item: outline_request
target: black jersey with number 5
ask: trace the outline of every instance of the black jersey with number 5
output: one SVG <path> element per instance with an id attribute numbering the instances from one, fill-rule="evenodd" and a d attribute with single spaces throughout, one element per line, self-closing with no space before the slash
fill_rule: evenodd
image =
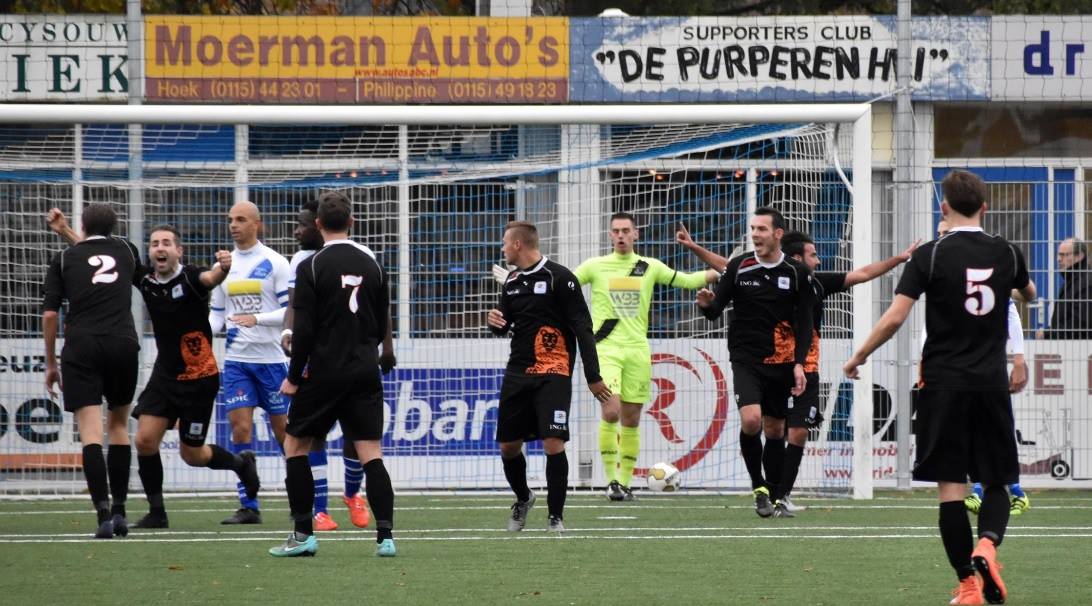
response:
<path id="1" fill-rule="evenodd" d="M 374 380 L 376 388 L 381 384 L 378 363 L 378 347 L 385 335 L 390 302 L 387 276 L 367 249 L 349 240 L 334 240 L 326 243 L 323 248 L 298 266 L 293 300 L 294 318 L 291 362 L 288 377 L 294 384 L 299 384 L 306 368 L 308 377 L 336 382 L 353 382 Z"/>
<path id="2" fill-rule="evenodd" d="M 972 391 L 1008 390 L 1006 353 L 1008 304 L 1011 290 L 1026 287 L 1030 281 L 1024 255 L 1014 246 L 1001 237 L 988 235 L 976 228 L 957 228 L 940 238 L 916 249 L 897 286 L 896 293 L 916 299 L 926 294 L 926 341 L 922 356 L 923 379 L 926 386 L 932 388 Z"/>
<path id="3" fill-rule="evenodd" d="M 132 289 L 142 276 L 138 252 L 135 246 L 123 238 L 92 236 L 56 254 L 53 258 L 47 271 L 44 288 L 44 311 L 60 311 L 63 299 L 70 302 L 65 318 L 65 336 L 109 335 L 124 336 L 137 340 L 131 311 Z"/>

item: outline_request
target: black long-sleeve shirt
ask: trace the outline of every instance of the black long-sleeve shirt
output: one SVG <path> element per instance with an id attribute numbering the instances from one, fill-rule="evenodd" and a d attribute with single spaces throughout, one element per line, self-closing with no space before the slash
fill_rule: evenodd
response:
<path id="1" fill-rule="evenodd" d="M 728 331 L 728 343 L 730 358 L 733 362 L 760 364 L 805 364 L 813 337 L 813 315 L 815 294 L 811 285 L 812 277 L 805 265 L 785 255 L 777 264 L 762 264 L 753 253 L 732 258 L 716 286 L 715 299 L 709 307 L 701 309 L 703 314 L 709 320 L 718 319 L 729 302 L 734 302 L 732 318 Z"/>
<path id="2" fill-rule="evenodd" d="M 579 346 L 585 376 L 589 384 L 601 381 L 591 317 L 577 279 L 570 270 L 542 256 L 540 261 L 530 268 L 511 272 L 500 293 L 499 308 L 507 323 L 503 329 L 490 327 L 495 334 L 512 333 L 511 350 L 506 373 L 518 375 L 542 375 L 553 374 L 571 376 L 575 360 L 575 346 Z"/>
<path id="3" fill-rule="evenodd" d="M 390 301 L 388 279 L 376 261 L 366 249 L 348 240 L 334 240 L 326 243 L 324 248 L 298 266 L 293 300 L 294 315 L 292 351 L 288 379 L 297 386 L 303 378 L 305 369 L 308 377 L 350 382 L 373 381 L 379 386 L 378 346 L 386 333 Z"/>

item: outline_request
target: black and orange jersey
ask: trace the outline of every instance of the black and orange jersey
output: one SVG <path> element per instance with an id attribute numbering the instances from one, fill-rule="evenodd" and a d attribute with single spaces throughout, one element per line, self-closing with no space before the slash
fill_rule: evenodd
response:
<path id="1" fill-rule="evenodd" d="M 575 349 L 579 346 L 585 376 L 589 384 L 601 380 L 590 313 L 582 294 L 578 280 L 570 270 L 544 257 L 530 269 L 512 271 L 501 290 L 498 307 L 508 324 L 502 329 L 490 328 L 496 334 L 512 333 L 511 350 L 506 373 L 520 376 L 553 374 L 571 376 L 575 361 Z"/>
<path id="2" fill-rule="evenodd" d="M 733 304 L 728 331 L 728 346 L 731 361 L 756 364 L 805 364 L 813 338 L 814 293 L 811 273 L 802 263 L 783 255 L 777 263 L 763 264 L 752 252 L 731 259 L 716 286 L 714 302 L 702 311 L 706 318 L 712 320 L 718 318 L 729 303 Z"/>
<path id="3" fill-rule="evenodd" d="M 815 272 L 813 276 L 812 285 L 815 298 L 814 307 L 812 341 L 804 368 L 805 372 L 813 373 L 819 371 L 820 337 L 824 308 L 825 297 L 849 290 L 845 283 L 847 272 Z"/>
<path id="4" fill-rule="evenodd" d="M 44 286 L 44 311 L 60 311 L 63 300 L 68 300 L 69 306 L 64 316 L 66 336 L 87 335 L 107 335 L 124 336 L 136 340 L 136 332 L 131 312 L 132 288 L 142 277 L 139 253 L 134 245 L 120 237 L 92 236 L 56 254 L 47 270 Z"/>
<path id="5" fill-rule="evenodd" d="M 212 334 L 208 319 L 209 291 L 200 280 L 200 276 L 206 269 L 190 265 L 181 265 L 170 279 L 162 282 L 154 272 L 145 273 L 137 285 L 145 301 L 153 327 L 157 349 L 157 355 L 153 373 L 181 381 L 195 380 L 218 374 L 217 364 L 211 348 Z"/>

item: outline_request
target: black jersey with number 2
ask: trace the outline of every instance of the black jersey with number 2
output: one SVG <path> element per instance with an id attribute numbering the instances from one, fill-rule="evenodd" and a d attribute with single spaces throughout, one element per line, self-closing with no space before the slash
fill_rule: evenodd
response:
<path id="1" fill-rule="evenodd" d="M 142 274 L 138 249 L 124 238 L 92 236 L 56 254 L 48 267 L 44 287 L 44 311 L 59 311 L 63 300 L 68 300 L 69 304 L 65 319 L 65 336 L 109 335 L 124 336 L 136 340 L 136 333 L 131 311 L 132 287 L 138 283 Z"/>
<path id="2" fill-rule="evenodd" d="M 298 386 L 306 368 L 309 377 L 337 382 L 375 381 L 375 386 L 379 387 L 378 346 L 385 335 L 390 302 L 387 276 L 367 250 L 349 240 L 334 240 L 326 243 L 322 249 L 298 266 L 293 301 L 294 315 L 292 353 L 288 378 Z"/>
<path id="3" fill-rule="evenodd" d="M 926 323 L 927 337 L 922 357 L 923 380 L 926 386 L 932 388 L 974 391 L 1008 390 L 1008 382 L 1006 362 L 1007 316 L 1011 289 L 1023 289 L 1030 281 L 1023 253 L 1003 238 L 985 234 L 979 229 L 957 228 L 942 237 L 915 250 L 896 288 L 896 293 L 916 299 L 926 294 Z"/>

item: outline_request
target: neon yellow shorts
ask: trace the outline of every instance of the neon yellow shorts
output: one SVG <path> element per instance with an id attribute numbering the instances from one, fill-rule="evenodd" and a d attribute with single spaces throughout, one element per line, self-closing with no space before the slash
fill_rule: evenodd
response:
<path id="1" fill-rule="evenodd" d="M 651 367 L 651 357 L 649 345 L 606 345 L 599 343 L 597 349 L 601 377 L 614 394 L 618 394 L 623 402 L 646 404 L 650 399 Z"/>

